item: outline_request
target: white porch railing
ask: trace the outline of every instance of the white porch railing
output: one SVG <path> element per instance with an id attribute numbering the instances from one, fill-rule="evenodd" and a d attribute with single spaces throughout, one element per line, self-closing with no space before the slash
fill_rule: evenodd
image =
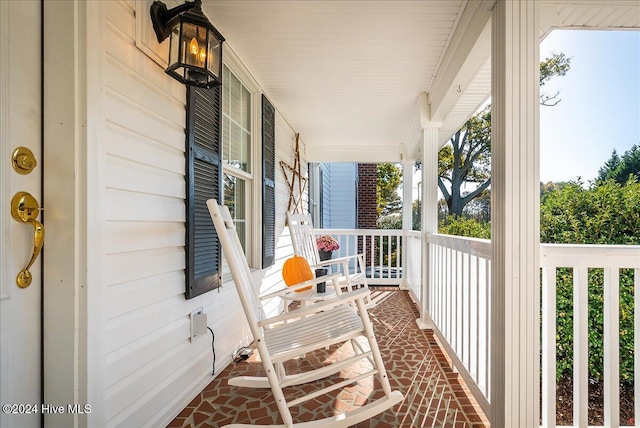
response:
<path id="1" fill-rule="evenodd" d="M 377 229 L 315 229 L 316 236 L 331 235 L 340 243 L 340 248 L 334 254 L 334 258 L 363 253 L 367 272 L 368 281 L 369 285 L 400 285 L 402 281 L 402 246 L 404 230 Z"/>
<path id="2" fill-rule="evenodd" d="M 485 413 L 489 415 L 490 343 L 490 331 L 491 245 L 490 241 L 437 234 L 430 234 L 426 236 L 428 248 L 428 256 L 431 269 L 427 293 L 429 297 L 427 303 L 428 314 L 436 334 Z"/>
<path id="3" fill-rule="evenodd" d="M 562 245 L 542 244 L 541 249 L 542 285 L 542 426 L 547 427 L 556 427 L 556 301 L 556 281 L 558 268 L 570 268 L 573 276 L 573 383 L 574 387 L 573 406 L 573 416 L 574 426 L 587 427 L 589 378 L 588 369 L 589 340 L 588 321 L 590 303 L 588 296 L 589 282 L 588 274 L 590 269 L 603 269 L 604 281 L 603 297 L 604 301 L 604 347 L 604 426 L 615 427 L 626 425 L 629 421 L 619 421 L 620 407 L 619 387 L 620 383 L 620 356 L 619 336 L 620 303 L 619 282 L 621 269 L 633 269 L 634 275 L 634 351 L 640 350 L 640 246 L 586 245 Z M 636 427 L 640 422 L 640 355 L 634 352 L 635 406 Z"/>
<path id="4" fill-rule="evenodd" d="M 341 247 L 335 257 L 361 252 L 366 253 L 367 267 L 371 284 L 404 284 L 420 308 L 426 307 L 427 313 L 421 316 L 430 322 L 436 334 L 485 413 L 490 414 L 490 357 L 491 241 L 437 234 L 424 235 L 417 231 L 321 229 L 316 234 L 329 234 L 339 240 Z M 542 342 L 542 427 L 556 427 L 556 279 L 559 268 L 568 268 L 573 274 L 574 426 L 587 426 L 588 396 L 588 317 L 589 311 L 588 286 L 588 272 L 592 269 L 604 270 L 604 376 L 605 382 L 604 403 L 605 427 L 623 426 L 629 421 L 619 421 L 620 350 L 619 341 L 620 294 L 619 279 L 622 270 L 633 270 L 634 290 L 640 290 L 640 246 L 584 245 L 567 245 L 541 244 Z M 635 417 L 636 427 L 640 424 L 640 354 L 634 354 Z M 634 300 L 634 350 L 640 350 L 640 292 L 635 292 Z M 422 275 L 425 262 L 429 263 L 429 276 L 425 285 Z M 423 262 L 423 238 L 428 252 Z"/>

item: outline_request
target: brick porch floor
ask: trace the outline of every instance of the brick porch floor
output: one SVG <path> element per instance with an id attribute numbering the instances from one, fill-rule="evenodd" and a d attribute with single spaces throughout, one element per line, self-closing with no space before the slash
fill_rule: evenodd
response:
<path id="1" fill-rule="evenodd" d="M 406 291 L 401 291 L 394 287 L 372 287 L 372 294 L 378 305 L 369 311 L 393 390 L 398 388 L 405 396 L 405 401 L 365 422 L 358 424 L 355 428 L 463 427 L 476 428 L 489 426 L 486 419 L 458 375 L 452 371 L 446 356 L 432 331 L 418 329 L 415 320 L 418 316 L 417 310 Z M 214 380 L 170 423 L 169 427 L 220 427 L 230 423 L 244 423 L 258 425 L 282 423 L 270 390 L 227 386 L 227 378 L 243 375 L 262 376 L 262 366 L 255 351 L 250 360 L 230 365 Z M 319 397 L 291 409 L 294 421 L 302 422 L 330 416 L 335 412 L 349 410 L 366 404 L 368 400 L 377 398 L 383 394 L 375 378 L 369 377 L 340 392 Z M 323 364 L 326 359 L 338 358 L 353 352 L 349 345 L 339 348 L 335 345 L 328 350 L 318 351 L 287 363 L 301 367 Z M 335 376 L 347 378 L 357 373 L 358 366 Z"/>

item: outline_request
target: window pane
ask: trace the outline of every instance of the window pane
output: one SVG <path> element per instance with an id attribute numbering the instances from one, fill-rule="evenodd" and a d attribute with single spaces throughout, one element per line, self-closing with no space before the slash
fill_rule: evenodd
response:
<path id="1" fill-rule="evenodd" d="M 246 214 L 247 210 L 246 203 L 246 181 L 230 174 L 224 173 L 224 203 L 229 209 L 230 213 L 235 225 L 238 236 L 242 244 L 242 248 L 246 250 Z"/>
<path id="2" fill-rule="evenodd" d="M 229 69 L 225 67 L 224 72 L 223 111 L 223 162 L 246 172 L 251 172 L 251 164 L 250 160 L 251 152 L 250 148 L 252 139 L 250 126 L 251 122 L 251 94 L 233 74 Z"/>
<path id="3" fill-rule="evenodd" d="M 230 86 L 229 96 L 230 106 L 230 116 L 232 120 L 236 122 L 241 123 L 241 102 L 242 90 L 243 88 L 239 80 L 231 73 Z"/>
<path id="4" fill-rule="evenodd" d="M 251 96 L 248 90 L 243 87 L 242 98 L 241 100 L 242 118 L 241 124 L 244 129 L 248 130 L 251 126 Z"/>
<path id="5" fill-rule="evenodd" d="M 245 161 L 241 168 L 246 171 L 250 172 L 250 166 L 247 162 L 251 157 L 251 147 L 250 145 L 251 141 L 251 137 L 250 132 L 242 131 L 242 153 L 241 158 Z"/>

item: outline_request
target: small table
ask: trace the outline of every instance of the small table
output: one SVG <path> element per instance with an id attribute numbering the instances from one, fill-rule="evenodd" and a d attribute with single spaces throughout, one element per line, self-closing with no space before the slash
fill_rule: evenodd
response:
<path id="1" fill-rule="evenodd" d="M 318 293 L 313 285 L 311 289 L 300 292 L 293 292 L 280 296 L 285 300 L 295 301 L 299 301 L 303 307 L 315 302 L 324 300 L 335 297 L 336 295 L 335 289 L 331 286 L 326 286 L 326 292 L 322 293 Z M 288 305 L 285 305 L 285 311 L 288 311 Z"/>

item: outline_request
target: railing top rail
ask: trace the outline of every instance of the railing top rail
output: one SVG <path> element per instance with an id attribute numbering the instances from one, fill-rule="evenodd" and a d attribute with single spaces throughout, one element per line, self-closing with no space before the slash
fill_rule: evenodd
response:
<path id="1" fill-rule="evenodd" d="M 640 245 L 592 245 L 570 244 L 554 244 L 540 243 L 540 261 L 541 267 L 577 267 L 600 268 L 640 268 Z M 463 252 L 490 260 L 492 256 L 492 248 L 490 240 L 432 233 L 426 233 L 425 238 L 428 243 Z M 398 236 L 419 237 L 424 233 L 420 231 L 396 229 L 315 229 L 316 235 L 330 234 L 348 236 Z"/>
<path id="2" fill-rule="evenodd" d="M 541 253 L 540 262 L 542 267 L 570 267 L 605 268 L 640 268 L 640 246 L 636 245 L 588 245 L 566 244 L 540 244 Z"/>
<path id="3" fill-rule="evenodd" d="M 487 259 L 491 259 L 492 248 L 490 240 L 464 237 L 440 234 L 427 234 L 426 239 L 428 243 L 441 246 Z"/>
<path id="4" fill-rule="evenodd" d="M 314 233 L 317 235 L 332 235 L 330 234 L 339 235 L 372 236 L 403 236 L 405 232 L 401 229 L 326 229 L 323 228 L 319 229 L 314 229 Z"/>

